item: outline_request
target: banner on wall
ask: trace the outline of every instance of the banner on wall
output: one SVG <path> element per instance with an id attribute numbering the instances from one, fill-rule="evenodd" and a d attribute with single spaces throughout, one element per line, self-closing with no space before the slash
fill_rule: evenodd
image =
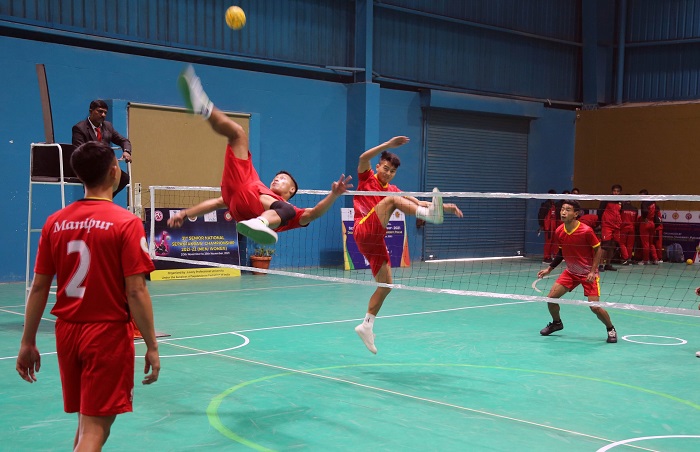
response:
<path id="1" fill-rule="evenodd" d="M 410 261 L 406 231 L 405 216 L 402 211 L 396 210 L 392 215 L 391 219 L 387 225 L 385 239 L 390 258 L 391 267 L 410 267 Z M 370 268 L 369 263 L 359 250 L 353 236 L 354 222 L 354 208 L 341 208 L 341 215 L 343 235 L 344 265 L 345 270 L 366 269 Z"/>
<path id="2" fill-rule="evenodd" d="M 180 228 L 171 228 L 167 226 L 167 220 L 172 216 L 178 213 L 180 209 L 154 209 L 154 247 L 156 256 L 186 259 L 190 260 L 203 261 L 202 265 L 156 260 L 154 262 L 156 269 L 151 275 L 151 280 L 175 280 L 197 278 L 240 277 L 240 270 L 228 268 L 206 266 L 206 262 L 210 262 L 233 265 L 240 265 L 239 245 L 235 226 L 235 222 L 226 209 L 221 209 L 193 219 L 187 217 Z M 150 235 L 150 208 L 146 213 L 146 232 Z"/>
<path id="3" fill-rule="evenodd" d="M 683 249 L 684 259 L 692 259 L 697 262 L 697 248 L 700 244 L 700 211 L 692 211 L 662 210 L 662 224 L 663 226 L 662 239 L 664 249 L 674 243 L 680 244 Z"/>

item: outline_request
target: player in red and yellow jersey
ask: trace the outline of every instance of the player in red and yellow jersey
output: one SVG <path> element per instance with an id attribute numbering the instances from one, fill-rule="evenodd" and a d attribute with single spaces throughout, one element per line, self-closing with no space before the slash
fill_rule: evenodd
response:
<path id="1" fill-rule="evenodd" d="M 42 363 L 36 344 L 36 335 L 47 301 L 53 277 L 57 276 L 56 302 L 51 313 L 57 317 L 55 328 L 57 356 L 62 385 L 65 412 L 78 414 L 78 426 L 74 440 L 74 450 L 100 450 L 107 439 L 116 415 L 131 411 L 134 381 L 134 351 L 132 317 L 139 329 L 146 345 L 145 365 L 143 385 L 158 380 L 160 365 L 151 301 L 144 277 L 155 268 L 149 256 L 143 226 L 139 217 L 112 203 L 112 194 L 122 174 L 110 145 L 94 141 L 82 145 L 72 154 L 71 165 L 85 187 L 86 194 L 84 198 L 49 216 L 42 230 L 37 253 L 34 278 L 26 306 L 25 325 L 16 367 L 20 377 L 33 383 Z"/>
<path id="2" fill-rule="evenodd" d="M 566 200 L 562 205 L 560 214 L 563 224 L 558 227 L 555 233 L 555 239 L 559 247 L 559 253 L 548 267 L 538 272 L 538 279 L 546 276 L 565 259 L 567 266 L 552 286 L 548 295 L 549 298 L 559 298 L 579 285 L 583 286 L 584 294 L 590 302 L 596 302 L 600 300 L 600 291 L 598 269 L 602 253 L 601 243 L 592 229 L 577 219 L 581 209 L 579 202 Z M 546 336 L 563 329 L 563 324 L 560 317 L 560 304 L 549 302 L 548 307 L 552 320 L 539 334 Z M 612 343 L 617 342 L 617 333 L 606 310 L 601 307 L 591 306 L 590 309 L 607 328 L 607 342 Z"/>
<path id="3" fill-rule="evenodd" d="M 357 195 L 353 197 L 354 211 L 354 221 L 353 235 L 360 251 L 368 261 L 376 281 L 380 283 L 392 284 L 392 276 L 389 256 L 385 242 L 386 228 L 393 212 L 397 209 L 407 214 L 432 223 L 440 224 L 443 220 L 443 212 L 452 213 L 459 217 L 463 216 L 461 210 L 454 204 L 443 203 L 438 193 L 430 203 L 408 196 L 385 196 L 377 195 L 363 196 Z M 400 192 L 399 188 L 390 184 L 400 164 L 400 158 L 386 149 L 399 147 L 409 142 L 406 136 L 397 136 L 382 144 L 366 151 L 360 156 L 358 166 L 358 191 L 389 192 Z M 371 353 L 377 353 L 374 341 L 373 327 L 375 318 L 391 289 L 387 287 L 377 287 L 370 299 L 365 319 L 355 330 Z M 376 174 L 371 168 L 371 159 L 381 154 L 380 160 L 376 167 Z"/>

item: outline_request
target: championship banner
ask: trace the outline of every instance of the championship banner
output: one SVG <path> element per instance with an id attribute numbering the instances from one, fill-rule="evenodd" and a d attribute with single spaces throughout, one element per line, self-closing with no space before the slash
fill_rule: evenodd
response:
<path id="1" fill-rule="evenodd" d="M 405 216 L 403 212 L 395 210 L 386 228 L 385 242 L 389 253 L 391 266 L 394 268 L 410 266 L 410 262 L 406 232 Z M 344 264 L 344 270 L 366 269 L 370 268 L 369 263 L 359 250 L 353 236 L 354 222 L 354 208 L 341 208 L 341 214 L 343 234 Z"/>
<path id="2" fill-rule="evenodd" d="M 235 222 L 226 209 L 218 210 L 193 219 L 187 217 L 180 228 L 168 228 L 167 220 L 178 213 L 180 209 L 155 209 L 154 218 L 155 224 L 154 247 L 156 256 L 178 258 L 234 265 L 240 265 L 239 245 L 235 226 Z M 197 278 L 236 277 L 240 276 L 240 270 L 228 268 L 200 266 L 195 264 L 188 264 L 166 261 L 154 260 L 156 270 L 151 273 L 151 280 L 175 280 Z M 146 225 L 148 234 L 150 223 L 150 208 L 146 213 Z"/>
<path id="3" fill-rule="evenodd" d="M 680 244 L 683 250 L 684 259 L 691 259 L 696 263 L 700 263 L 700 256 L 697 249 L 700 245 L 700 211 L 690 211 L 662 210 L 662 241 L 664 249 L 668 249 L 670 245 L 676 243 Z"/>

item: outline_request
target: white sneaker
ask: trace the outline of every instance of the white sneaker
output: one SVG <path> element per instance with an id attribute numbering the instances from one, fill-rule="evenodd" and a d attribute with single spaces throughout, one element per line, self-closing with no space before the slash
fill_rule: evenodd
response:
<path id="1" fill-rule="evenodd" d="M 699 351 L 697 352 L 696 353 L 696 357 L 700 358 L 700 351 Z"/>
<path id="2" fill-rule="evenodd" d="M 432 192 L 436 194 L 432 197 L 432 202 L 428 209 L 428 215 L 425 221 L 435 224 L 439 224 L 443 223 L 444 218 L 443 207 L 443 201 L 438 188 L 434 188 Z"/>
<path id="3" fill-rule="evenodd" d="M 374 343 L 374 339 L 376 335 L 373 332 L 370 328 L 365 327 L 363 323 L 355 327 L 355 330 L 369 351 L 376 355 L 377 349 Z"/>
<path id="4" fill-rule="evenodd" d="M 187 108 L 194 113 L 201 115 L 206 119 L 208 119 L 213 109 L 213 104 L 209 99 L 202 87 L 200 79 L 196 75 L 192 66 L 188 65 L 186 69 L 181 73 L 178 79 L 178 86 L 183 96 Z"/>
<path id="5" fill-rule="evenodd" d="M 243 235 L 262 245 L 271 245 L 276 243 L 278 238 L 277 233 L 263 223 L 260 219 L 256 218 L 239 222 L 238 222 L 236 226 L 237 231 Z"/>

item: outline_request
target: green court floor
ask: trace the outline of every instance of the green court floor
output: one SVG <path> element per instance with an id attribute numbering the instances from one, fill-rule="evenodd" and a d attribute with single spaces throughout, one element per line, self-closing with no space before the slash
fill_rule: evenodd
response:
<path id="1" fill-rule="evenodd" d="M 544 303 L 524 300 L 470 297 L 395 290 L 389 296 L 375 326 L 378 355 L 370 354 L 352 329 L 363 317 L 372 287 L 301 279 L 273 275 L 255 276 L 245 274 L 239 278 L 148 283 L 154 300 L 157 329 L 172 335 L 161 340 L 162 373 L 156 385 L 135 387 L 134 413 L 118 416 L 105 450 L 134 451 L 238 450 L 385 451 L 594 451 L 615 450 L 700 451 L 700 361 L 694 354 L 700 347 L 700 318 L 615 309 L 610 311 L 621 341 L 607 345 L 605 328 L 585 306 L 562 305 L 563 331 L 544 338 L 538 332 L 550 320 Z M 23 323 L 24 284 L 0 284 L 0 370 L 4 376 L 0 392 L 0 450 L 70 450 L 77 418 L 63 412 L 51 317 L 47 312 L 37 341 L 44 360 L 38 382 L 31 385 L 21 380 L 13 369 Z M 142 369 L 144 345 L 137 345 L 137 369 Z"/>

